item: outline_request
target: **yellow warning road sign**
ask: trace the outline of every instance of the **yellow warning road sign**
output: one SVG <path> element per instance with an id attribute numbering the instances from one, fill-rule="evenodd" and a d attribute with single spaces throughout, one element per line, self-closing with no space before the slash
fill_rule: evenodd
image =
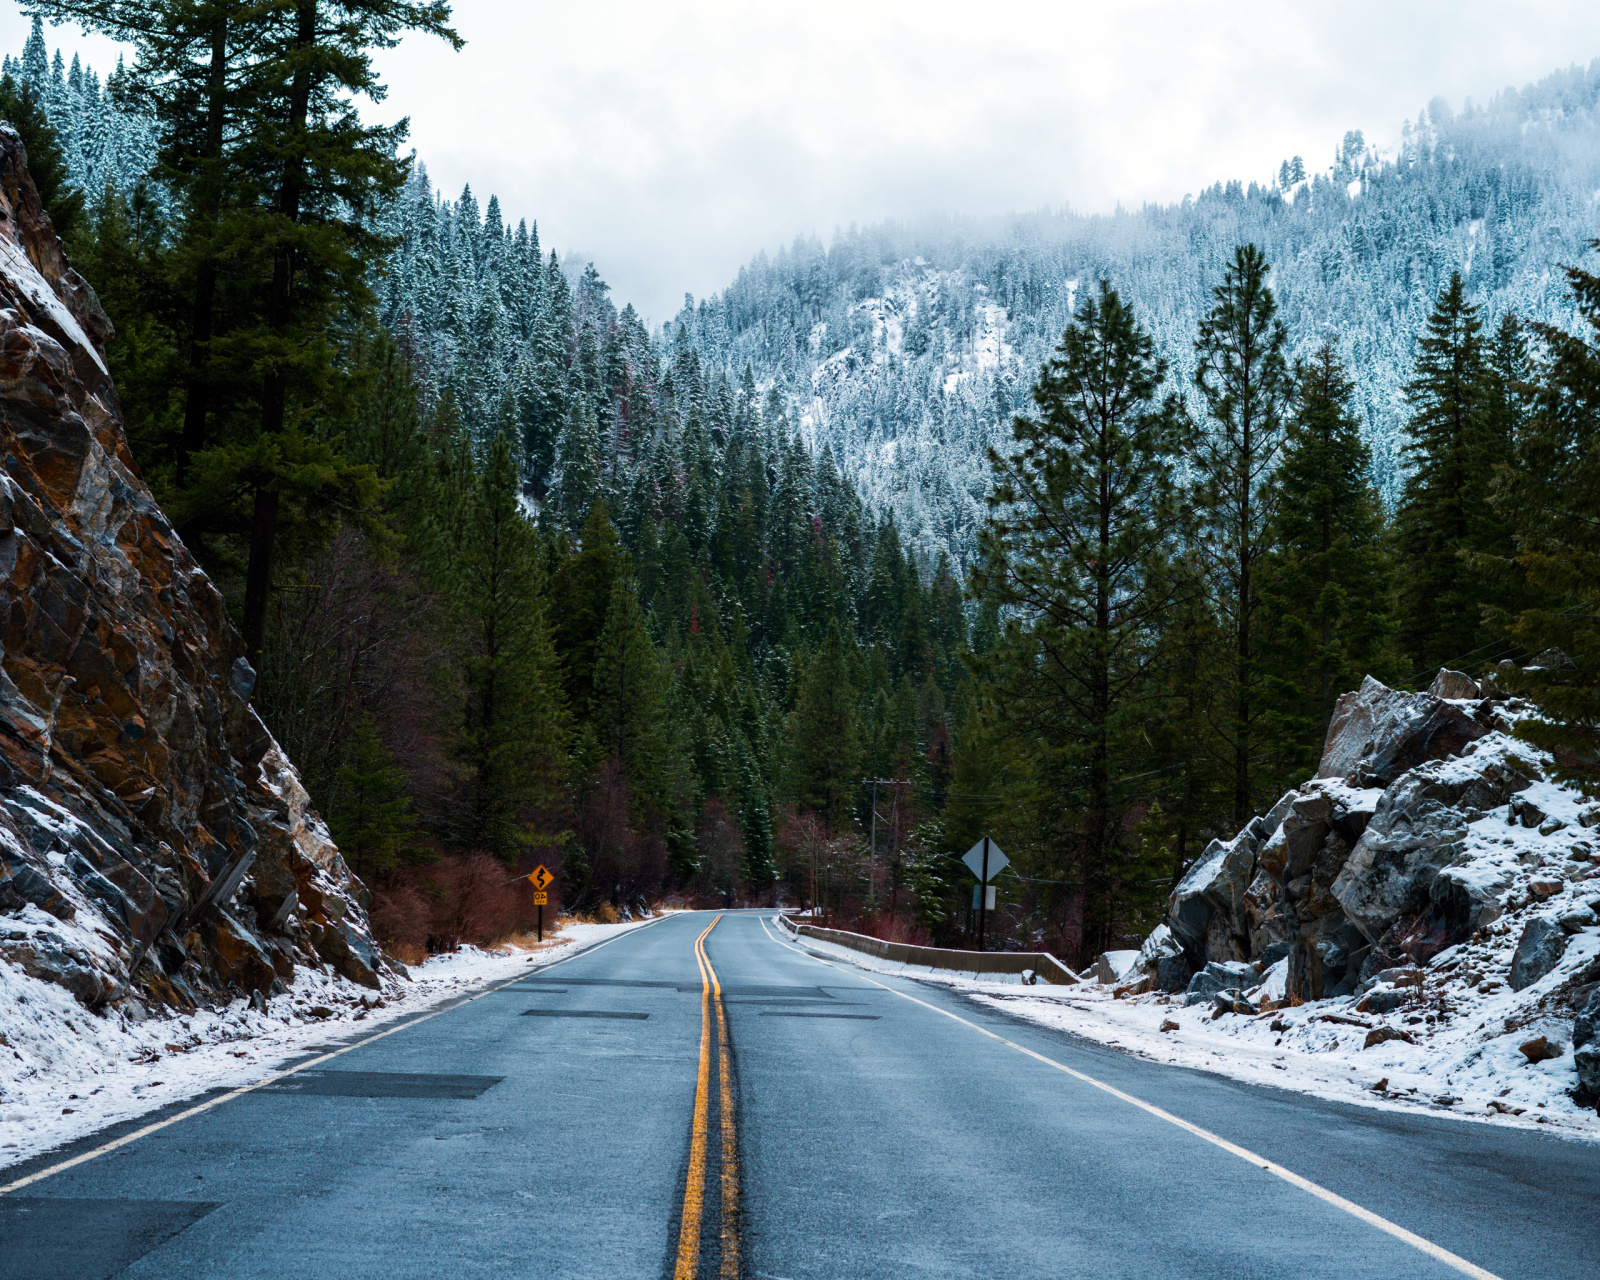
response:
<path id="1" fill-rule="evenodd" d="M 545 866 L 541 865 L 526 877 L 537 891 L 545 891 L 553 881 L 554 877 Z"/>
<path id="2" fill-rule="evenodd" d="M 534 895 L 534 904 L 538 906 L 547 905 L 548 897 L 548 893 L 541 891 L 536 891 Z"/>

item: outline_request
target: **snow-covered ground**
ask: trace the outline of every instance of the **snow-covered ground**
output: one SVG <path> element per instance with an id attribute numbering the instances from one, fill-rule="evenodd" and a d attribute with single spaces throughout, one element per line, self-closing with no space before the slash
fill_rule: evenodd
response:
<path id="1" fill-rule="evenodd" d="M 1402 1008 L 1385 1017 L 1358 1013 L 1351 998 L 1320 1001 L 1253 1016 L 1226 1014 L 1214 1019 L 1210 1003 L 1184 1008 L 1182 996 L 1151 995 L 1117 999 L 1112 986 L 1089 983 L 1074 987 L 1024 986 L 1019 978 L 981 979 L 886 961 L 810 937 L 797 940 L 805 949 L 868 971 L 901 975 L 945 986 L 1009 1014 L 1153 1060 L 1337 1101 L 1392 1110 L 1415 1111 L 1600 1141 L 1600 1115 L 1579 1109 L 1568 1095 L 1574 1079 L 1570 1044 L 1561 1056 L 1531 1064 L 1517 1047 L 1546 1032 L 1551 1040 L 1570 1040 L 1570 1019 L 1541 1020 L 1536 1013 L 1539 998 L 1556 974 L 1516 994 L 1495 979 L 1508 971 L 1517 934 L 1509 932 L 1482 945 L 1468 944 L 1437 957 L 1412 1013 Z M 1600 952 L 1600 936 L 1591 934 L 1574 939 L 1562 972 Z M 1398 1039 L 1363 1048 L 1368 1030 L 1390 1024 L 1418 1036 L 1416 1045 Z M 1453 1017 L 1431 1024 L 1422 1011 L 1447 982 Z M 1475 987 L 1458 980 L 1462 968 L 1484 975 Z M 787 941 L 796 941 L 788 931 L 775 931 Z"/>
<path id="2" fill-rule="evenodd" d="M 95 1131 L 213 1089 L 246 1086 L 316 1046 L 333 1045 L 489 984 L 530 972 L 648 923 L 644 921 L 612 925 L 568 923 L 541 947 L 512 944 L 488 952 L 468 946 L 456 953 L 437 956 L 410 970 L 412 981 L 393 981 L 381 995 L 331 973 L 297 968 L 293 988 L 258 1011 L 241 999 L 218 1011 L 202 1009 L 183 1017 L 152 1017 L 136 1023 L 117 1010 L 104 1017 L 88 1011 L 60 986 L 32 978 L 0 962 L 0 1169 Z"/>

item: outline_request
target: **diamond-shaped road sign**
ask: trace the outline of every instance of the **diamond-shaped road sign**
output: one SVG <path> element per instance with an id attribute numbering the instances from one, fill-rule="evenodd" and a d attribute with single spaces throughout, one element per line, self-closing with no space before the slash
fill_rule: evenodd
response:
<path id="1" fill-rule="evenodd" d="M 986 837 L 977 842 L 962 860 L 982 882 L 984 878 L 984 845 L 988 843 L 988 880 L 991 881 L 1009 864 L 1009 860 L 996 843 Z"/>
<path id="2" fill-rule="evenodd" d="M 555 877 L 541 864 L 527 878 L 532 884 L 536 890 L 545 891 Z"/>

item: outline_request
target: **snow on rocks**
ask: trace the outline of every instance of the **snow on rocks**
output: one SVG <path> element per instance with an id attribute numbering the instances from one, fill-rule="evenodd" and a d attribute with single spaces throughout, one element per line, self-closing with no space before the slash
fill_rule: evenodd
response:
<path id="1" fill-rule="evenodd" d="M 1545 777 L 1551 759 L 1510 735 L 1529 708 L 1458 672 L 1441 671 L 1427 694 L 1393 691 L 1370 679 L 1338 702 L 1318 773 L 1228 841 L 1213 841 L 1172 893 L 1166 922 L 1151 935 L 1122 987 L 1115 1021 L 1143 1018 L 1165 1046 L 1183 1041 L 1180 1033 L 1158 1031 L 1174 999 L 1220 1021 L 1206 1036 L 1343 1061 L 1356 1073 L 1373 1060 L 1392 1081 L 1381 1092 L 1401 1100 L 1453 1094 L 1452 1108 L 1488 1091 L 1479 1103 L 1497 1115 L 1543 1112 L 1545 1121 L 1600 1104 L 1600 1051 L 1593 1028 L 1600 1012 L 1600 868 L 1591 829 L 1600 819 L 1588 798 Z M 1298 1070 L 1287 1054 L 1266 1069 L 1292 1075 Z"/>
<path id="2" fill-rule="evenodd" d="M 648 922 L 611 925 L 566 923 L 555 940 L 532 950 L 514 944 L 486 951 L 468 946 L 410 969 L 410 982 L 394 981 L 376 993 L 327 968 L 297 967 L 285 993 L 268 998 L 203 1004 L 177 1016 L 152 1016 L 135 1000 L 96 1014 L 84 1008 L 64 986 L 30 976 L 14 965 L 0 962 L 0 1169 L 106 1127 L 213 1089 L 244 1087 L 315 1047 L 354 1038 L 381 1025 L 554 962 Z M 25 913 L 0 924 L 38 923 Z"/>

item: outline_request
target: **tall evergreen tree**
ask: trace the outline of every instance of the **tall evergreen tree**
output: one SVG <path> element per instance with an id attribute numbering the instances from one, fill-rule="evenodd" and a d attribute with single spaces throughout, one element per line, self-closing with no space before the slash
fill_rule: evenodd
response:
<path id="1" fill-rule="evenodd" d="M 650 638 L 647 622 L 632 578 L 619 574 L 614 580 L 603 627 L 595 643 L 591 721 L 602 751 L 621 762 L 638 806 L 654 811 L 650 816 L 659 819 L 672 807 L 672 784 L 678 763 L 669 721 L 673 679 L 669 668 Z"/>
<path id="2" fill-rule="evenodd" d="M 551 582 L 553 638 L 563 666 L 569 705 L 580 710 L 592 704 L 598 647 L 611 610 L 616 583 L 628 576 L 628 561 L 603 500 L 596 499 L 579 534 L 577 551 L 565 559 Z"/>
<path id="3" fill-rule="evenodd" d="M 860 793 L 861 737 L 857 709 L 857 693 L 851 678 L 843 637 L 837 623 L 830 625 L 821 646 L 806 668 L 797 693 L 788 733 L 789 793 L 799 807 L 817 813 L 830 828 L 840 829 L 853 810 Z"/>
<path id="4" fill-rule="evenodd" d="M 1101 282 L 1098 296 L 1085 302 L 1034 386 L 1035 413 L 1013 419 L 1014 452 L 989 454 L 995 478 L 988 520 L 979 537 L 984 558 L 972 574 L 975 592 L 1017 617 L 993 663 L 1003 704 L 1014 724 L 1037 740 L 1071 778 L 1072 811 L 1081 814 L 1072 859 L 1085 899 L 1093 904 L 1096 940 L 1107 936 L 1109 891 L 1117 871 L 1129 795 L 1114 779 L 1141 749 L 1129 708 L 1144 694 L 1154 637 L 1173 598 L 1167 562 L 1175 549 L 1180 515 L 1172 463 L 1188 443 L 1185 419 L 1175 401 L 1158 399 L 1166 368 L 1154 355 L 1152 340 L 1107 282 Z"/>
<path id="5" fill-rule="evenodd" d="M 448 585 L 462 651 L 466 693 L 461 752 L 465 768 L 464 797 L 456 820 L 464 844 L 510 861 L 535 839 L 534 819 L 553 807 L 559 793 L 564 711 L 558 666 L 549 635 L 539 535 L 522 513 L 518 500 L 519 478 L 510 441 L 496 437 L 472 488 L 465 495 L 466 506 L 450 562 L 440 567 Z"/>
<path id="6" fill-rule="evenodd" d="M 384 747 L 370 718 L 362 719 L 351 736 L 347 763 L 338 770 L 338 784 L 327 806 L 330 829 L 347 864 L 369 884 L 407 859 L 416 822 L 405 790 L 406 778 Z"/>
<path id="7" fill-rule="evenodd" d="M 1439 296 L 1419 345 L 1414 375 L 1406 390 L 1411 409 L 1410 438 L 1402 453 L 1413 467 L 1405 482 L 1396 514 L 1402 611 L 1399 632 L 1400 647 L 1414 667 L 1413 678 L 1424 680 L 1441 664 L 1469 665 L 1491 655 L 1484 646 L 1492 641 L 1483 619 L 1483 608 L 1493 602 L 1487 580 L 1470 562 L 1471 552 L 1499 550 L 1489 498 L 1493 466 L 1502 448 L 1491 433 L 1486 356 L 1477 307 L 1468 302 L 1460 274 L 1455 272 Z"/>
<path id="8" fill-rule="evenodd" d="M 370 226 L 378 202 L 396 196 L 406 176 L 406 162 L 395 154 L 408 126 L 362 124 L 353 105 L 356 98 L 381 99 L 385 91 L 372 66 L 372 52 L 394 47 L 409 30 L 432 33 L 459 49 L 462 40 L 447 25 L 450 10 L 444 0 L 270 0 L 248 113 L 239 122 L 252 136 L 243 161 L 262 195 L 249 220 L 264 263 L 266 303 L 261 323 L 247 342 L 261 367 L 259 441 L 241 629 L 248 658 L 262 651 L 283 480 L 302 467 L 291 398 L 302 404 L 322 397 L 335 365 L 328 350 L 336 316 L 371 306 L 369 262 L 389 243 Z"/>
<path id="9" fill-rule="evenodd" d="M 1210 595 L 1230 653 L 1220 672 L 1226 682 L 1225 706 L 1216 724 L 1233 776 L 1233 820 L 1241 827 L 1255 810 L 1252 762 L 1267 726 L 1261 694 L 1263 638 L 1256 621 L 1262 603 L 1257 565 L 1272 548 L 1279 492 L 1274 482 L 1293 387 L 1284 352 L 1288 337 L 1267 282 L 1270 266 L 1255 245 L 1239 246 L 1213 293 L 1214 305 L 1201 322 L 1196 343 L 1196 383 L 1209 415 L 1194 457 L 1199 528 L 1198 547 L 1205 562 Z"/>
<path id="10" fill-rule="evenodd" d="M 1583 329 L 1577 335 L 1549 325 L 1535 329 L 1545 353 L 1533 380 L 1524 426 L 1516 442 L 1514 465 L 1501 471 L 1492 500 L 1497 515 L 1517 528 L 1515 565 L 1532 600 L 1515 618 L 1511 638 L 1536 658 L 1524 668 L 1502 662 L 1497 678 L 1535 701 L 1540 714 L 1520 722 L 1517 733 L 1554 755 L 1558 774 L 1600 795 L 1600 530 L 1594 514 L 1600 510 L 1600 274 L 1573 267 L 1566 274 Z M 1600 252 L 1600 239 L 1589 245 Z"/>
<path id="11" fill-rule="evenodd" d="M 1271 683 L 1270 697 L 1283 719 L 1266 774 L 1277 772 L 1279 786 L 1291 785 L 1318 756 L 1338 694 L 1358 686 L 1366 674 L 1380 674 L 1391 613 L 1391 588 L 1382 505 L 1370 482 L 1370 456 L 1351 408 L 1355 388 L 1331 341 L 1323 344 L 1311 359 L 1296 366 L 1294 410 L 1275 480 L 1284 497 L 1275 513 L 1271 550 L 1262 563 L 1260 578 L 1265 639 L 1263 662 Z"/>

